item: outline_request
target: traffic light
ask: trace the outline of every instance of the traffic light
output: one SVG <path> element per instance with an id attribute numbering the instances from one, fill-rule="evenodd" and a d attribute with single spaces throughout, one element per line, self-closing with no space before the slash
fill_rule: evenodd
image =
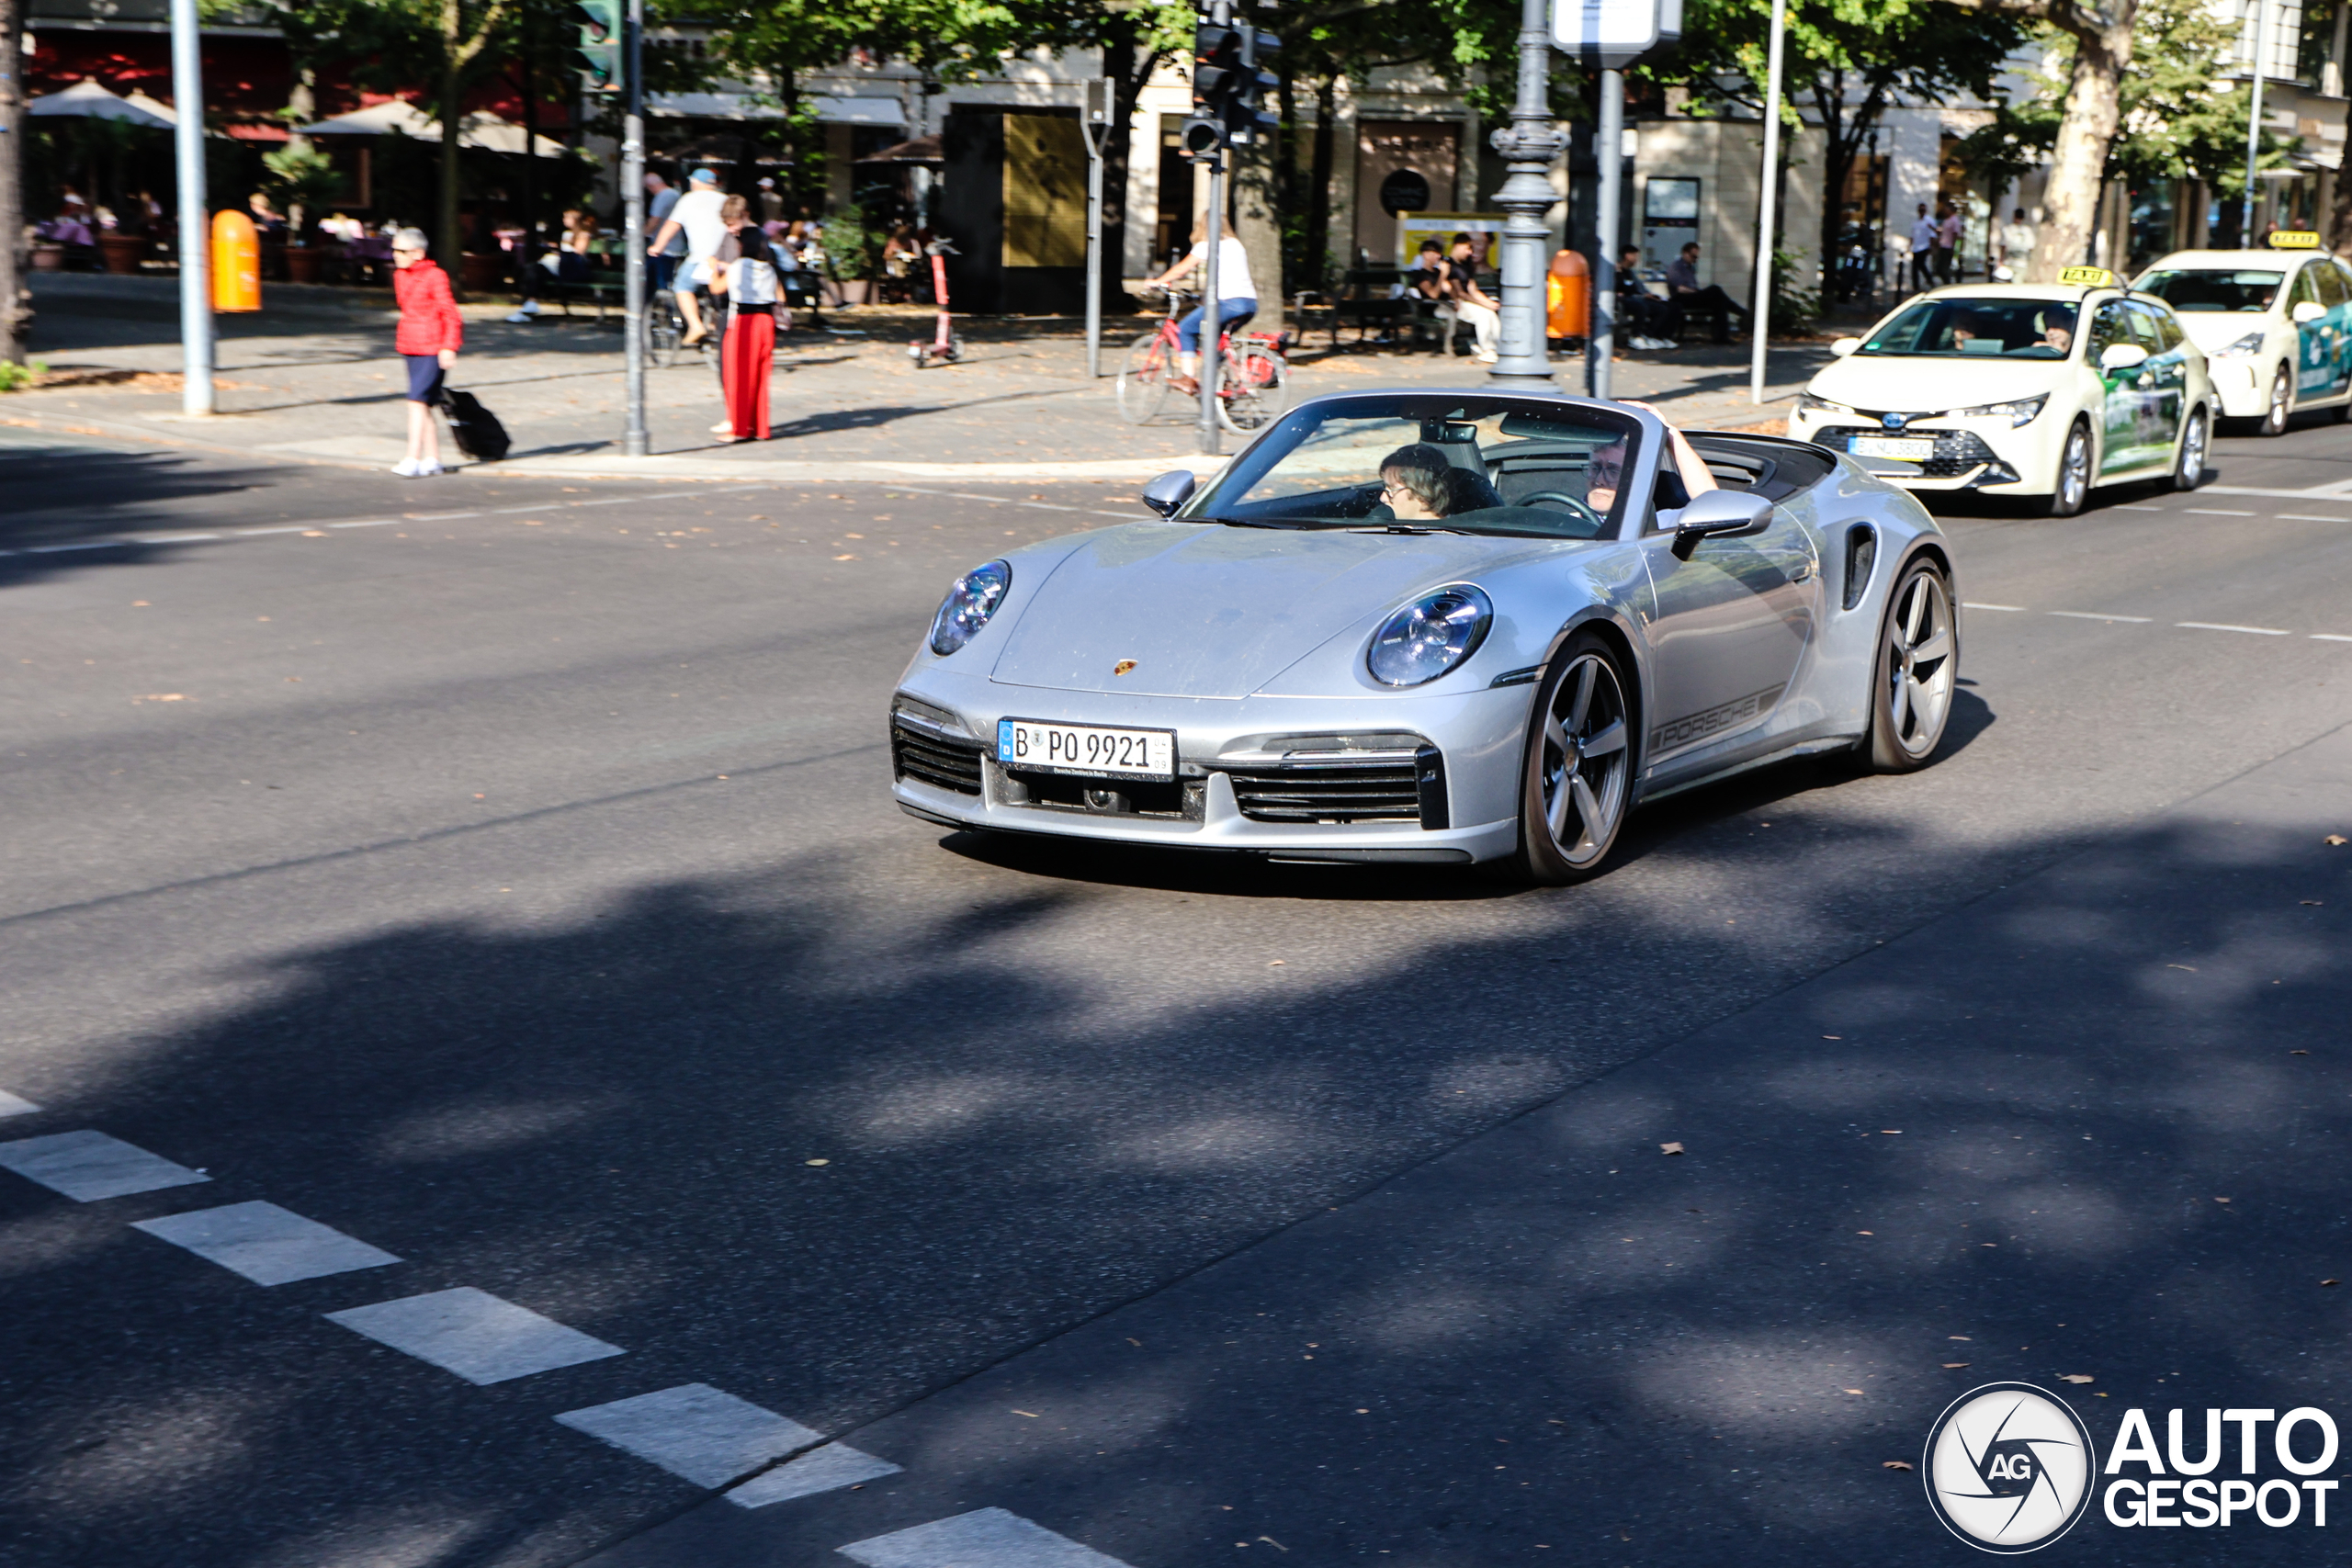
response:
<path id="1" fill-rule="evenodd" d="M 579 38 L 571 54 L 571 64 L 581 73 L 584 89 L 593 92 L 618 91 L 622 84 L 622 0 L 574 0 L 567 15 L 579 28 Z"/>
<path id="2" fill-rule="evenodd" d="M 1245 144 L 1279 123 L 1279 117 L 1266 107 L 1264 96 L 1278 89 L 1280 80 L 1260 64 L 1280 48 L 1277 36 L 1248 25 L 1229 26 L 1205 22 L 1197 26 L 1193 69 L 1193 111 L 1182 129 L 1184 155 L 1196 160 L 1212 157 L 1227 145 Z"/>
<path id="3" fill-rule="evenodd" d="M 1280 78 L 1261 67 L 1265 60 L 1279 51 L 1279 40 L 1275 34 L 1252 28 L 1244 28 L 1240 71 L 1233 83 L 1227 122 L 1233 141 L 1245 144 L 1262 132 L 1268 132 L 1280 124 L 1280 115 L 1267 105 L 1267 95 L 1279 91 Z"/>

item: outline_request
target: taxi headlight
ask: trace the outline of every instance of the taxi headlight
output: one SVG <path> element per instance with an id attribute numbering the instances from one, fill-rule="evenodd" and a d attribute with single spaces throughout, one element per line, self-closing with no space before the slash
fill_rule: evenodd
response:
<path id="1" fill-rule="evenodd" d="M 1945 417 L 2002 417 L 2007 419 L 2012 428 L 2020 427 L 2030 423 L 2042 410 L 2048 400 L 2047 393 L 2031 398 L 1953 410 Z"/>
<path id="2" fill-rule="evenodd" d="M 2216 358 L 2238 358 L 2250 357 L 2262 352 L 2267 336 L 2267 330 L 2257 330 L 2214 352 L 2208 357 Z"/>
<path id="3" fill-rule="evenodd" d="M 1803 412 L 1852 415 L 1856 411 L 1849 407 L 1818 396 L 1808 391 L 1800 393 L 1797 402 L 1798 411 Z"/>

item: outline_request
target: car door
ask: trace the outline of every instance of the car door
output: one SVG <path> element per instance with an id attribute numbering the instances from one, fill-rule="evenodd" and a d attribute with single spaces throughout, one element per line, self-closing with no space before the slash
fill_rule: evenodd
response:
<path id="1" fill-rule="evenodd" d="M 2164 308 L 2141 300 L 2130 301 L 2136 338 L 2150 351 L 2150 360 L 2142 367 L 2141 389 L 2143 399 L 2143 445 L 2149 460 L 2169 460 L 2184 413 L 2188 378 L 2185 334 Z"/>
<path id="2" fill-rule="evenodd" d="M 2107 348 L 2120 344 L 2142 346 L 2126 301 L 2116 298 L 2098 306 L 2086 346 L 2085 364 L 2101 384 L 2100 422 L 2102 446 L 2099 474 L 2104 477 L 2144 466 L 2143 432 L 2146 390 L 2142 384 L 2142 366 L 2109 370 L 2099 363 Z"/>
<path id="3" fill-rule="evenodd" d="M 2308 264 L 2297 270 L 2290 285 L 2285 310 L 2296 338 L 2294 381 L 2298 403 L 2329 395 L 2335 384 L 2337 347 L 2327 316 L 2304 323 L 2293 323 L 2293 315 L 2299 305 L 2322 303 L 2318 285 L 2319 267 Z"/>
<path id="4" fill-rule="evenodd" d="M 1653 654 L 1649 757 L 1661 761 L 1760 724 L 1774 712 L 1812 638 L 1819 613 L 1820 572 L 1812 537 L 1785 510 L 1776 507 L 1765 531 L 1749 536 L 1716 536 L 1701 541 L 1686 561 L 1675 558 L 1672 532 L 1655 529 L 1642 541 L 1655 596 L 1647 634 Z"/>
<path id="5" fill-rule="evenodd" d="M 2325 321 L 2330 336 L 2329 373 L 2331 378 L 2321 395 L 2334 396 L 2352 388 L 2352 277 L 2336 260 L 2322 258 L 2311 267 L 2321 304 L 2327 311 Z"/>

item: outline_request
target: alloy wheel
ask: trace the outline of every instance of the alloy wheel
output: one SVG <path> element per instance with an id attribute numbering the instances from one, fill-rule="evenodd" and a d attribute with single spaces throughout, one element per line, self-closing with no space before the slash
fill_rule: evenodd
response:
<path id="1" fill-rule="evenodd" d="M 1950 710 L 1954 684 L 1953 638 L 1951 601 L 1940 575 L 1931 570 L 1913 573 L 1898 591 L 1898 599 L 1887 619 L 1888 736 L 1908 759 L 1923 758 L 1940 739 Z"/>
<path id="2" fill-rule="evenodd" d="M 1556 684 L 1543 720 L 1540 781 L 1546 825 L 1558 854 L 1572 867 L 1580 869 L 1597 863 L 1611 844 L 1627 802 L 1630 761 L 1625 701 L 1614 669 L 1598 651 L 1579 653 Z"/>
<path id="3" fill-rule="evenodd" d="M 2282 367 L 2274 377 L 2270 389 L 2269 400 L 2260 428 L 2260 434 L 2265 436 L 2276 436 L 2284 433 L 2289 420 L 2290 408 L 2290 388 L 2286 369 Z"/>
<path id="4" fill-rule="evenodd" d="M 2177 468 L 2174 488 L 2180 491 L 2194 490 L 2202 480 L 2208 441 L 2206 418 L 2200 411 L 2191 413 L 2182 437 L 2179 461 Z"/>

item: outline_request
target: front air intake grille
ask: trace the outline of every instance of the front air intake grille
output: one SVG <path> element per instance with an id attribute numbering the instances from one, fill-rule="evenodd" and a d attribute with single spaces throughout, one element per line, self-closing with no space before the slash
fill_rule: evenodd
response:
<path id="1" fill-rule="evenodd" d="M 1227 770 L 1240 812 L 1252 820 L 1294 823 L 1423 822 L 1420 769 L 1411 761 L 1384 761 L 1376 765 L 1297 764 L 1277 768 Z"/>
<path id="2" fill-rule="evenodd" d="M 895 776 L 976 797 L 982 794 L 982 748 L 977 740 L 946 737 L 917 728 L 894 716 L 891 736 Z"/>
<path id="3" fill-rule="evenodd" d="M 1981 467 L 2000 464 L 1997 455 L 1973 431 L 1910 428 L 1898 432 L 1833 425 L 1820 430 L 1813 438 L 1815 444 L 1834 451 L 1850 453 L 1853 437 L 1932 438 L 1935 444 L 1933 455 L 1917 464 L 1923 478 L 1955 479 Z"/>

